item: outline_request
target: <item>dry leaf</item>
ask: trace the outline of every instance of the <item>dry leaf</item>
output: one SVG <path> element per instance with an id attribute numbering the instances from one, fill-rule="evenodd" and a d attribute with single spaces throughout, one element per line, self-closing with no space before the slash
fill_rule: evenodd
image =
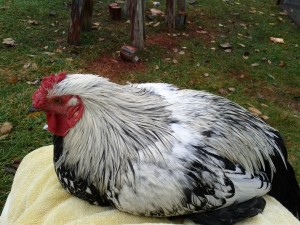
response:
<path id="1" fill-rule="evenodd" d="M 28 20 L 27 22 L 32 25 L 38 25 L 38 22 L 35 20 Z"/>
<path id="2" fill-rule="evenodd" d="M 227 94 L 227 90 L 223 88 L 221 88 L 217 91 L 222 95 L 226 95 Z"/>
<path id="3" fill-rule="evenodd" d="M 220 44 L 220 47 L 223 49 L 231 49 L 232 47 L 233 46 L 229 43 L 223 43 L 225 44 Z"/>
<path id="4" fill-rule="evenodd" d="M 269 106 L 263 103 L 259 104 L 263 107 L 268 108 Z"/>
<path id="5" fill-rule="evenodd" d="M 12 124 L 9 122 L 4 122 L 1 127 L 0 129 L 0 133 L 3 135 L 10 133 L 13 128 Z"/>
<path id="6" fill-rule="evenodd" d="M 0 141 L 6 139 L 4 138 L 8 137 L 8 134 L 0 136 Z"/>
<path id="7" fill-rule="evenodd" d="M 160 25 L 160 22 L 158 22 L 154 24 L 153 27 L 156 27 Z"/>
<path id="8" fill-rule="evenodd" d="M 250 52 L 246 52 L 243 54 L 243 58 L 247 60 L 249 58 L 250 54 Z"/>
<path id="9" fill-rule="evenodd" d="M 270 37 L 270 41 L 274 43 L 284 43 L 284 39 L 282 38 Z"/>
<path id="10" fill-rule="evenodd" d="M 250 65 L 253 67 L 258 67 L 259 65 L 259 63 L 254 63 Z"/>
<path id="11" fill-rule="evenodd" d="M 253 114 L 258 116 L 262 115 L 261 111 L 254 107 L 249 107 L 248 110 Z"/>
<path id="12" fill-rule="evenodd" d="M 38 79 L 34 81 L 27 81 L 27 84 L 31 85 L 35 85 L 39 83 L 39 80 Z"/>
<path id="13" fill-rule="evenodd" d="M 285 62 L 281 60 L 279 64 L 280 67 L 285 67 L 286 66 Z"/>
<path id="14" fill-rule="evenodd" d="M 151 9 L 150 10 L 151 14 L 155 16 L 156 15 L 164 15 L 164 11 L 163 13 L 162 11 L 158 9 L 153 8 Z"/>
<path id="15" fill-rule="evenodd" d="M 174 59 L 171 61 L 175 64 L 179 63 L 178 62 L 178 60 Z"/>
<path id="16" fill-rule="evenodd" d="M 28 69 L 30 67 L 31 63 L 28 63 L 23 65 L 23 69 Z"/>
<path id="17" fill-rule="evenodd" d="M 229 87 L 228 90 L 232 92 L 236 91 L 237 90 L 233 87 Z"/>
<path id="18" fill-rule="evenodd" d="M 206 77 L 209 77 L 209 73 L 204 73 L 205 78 Z"/>
<path id="19" fill-rule="evenodd" d="M 183 51 L 179 51 L 180 56 L 181 55 L 184 55 L 186 53 Z"/>
<path id="20" fill-rule="evenodd" d="M 269 117 L 265 115 L 260 115 L 259 117 L 266 121 L 267 119 L 268 121 Z"/>
<path id="21" fill-rule="evenodd" d="M 10 47 L 13 46 L 15 46 L 16 45 L 14 40 L 11 38 L 5 38 L 5 40 L 4 38 L 2 43 Z"/>
<path id="22" fill-rule="evenodd" d="M 19 78 L 15 75 L 11 76 L 7 79 L 7 81 L 8 83 L 12 84 L 16 84 L 19 80 Z"/>

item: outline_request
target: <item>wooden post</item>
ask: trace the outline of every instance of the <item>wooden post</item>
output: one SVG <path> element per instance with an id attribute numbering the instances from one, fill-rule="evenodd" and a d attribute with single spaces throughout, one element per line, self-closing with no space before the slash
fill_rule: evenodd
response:
<path id="1" fill-rule="evenodd" d="M 68 36 L 68 44 L 75 45 L 79 45 L 80 39 L 80 33 L 82 24 L 83 14 L 83 8 L 84 0 L 73 0 L 71 5 L 70 22 Z"/>
<path id="2" fill-rule="evenodd" d="M 145 5 L 144 0 L 128 0 L 129 8 L 130 13 L 131 33 L 132 45 L 138 49 L 140 50 L 144 49 L 145 35 L 145 21 L 144 17 L 145 15 L 144 11 L 145 9 Z"/>
<path id="3" fill-rule="evenodd" d="M 84 0 L 83 13 L 83 19 L 82 30 L 85 31 L 91 31 L 92 29 L 92 23 L 93 7 L 93 0 Z"/>
<path id="4" fill-rule="evenodd" d="M 172 29 L 175 28 L 176 11 L 176 7 L 175 0 L 166 0 L 166 24 L 168 29 Z"/>

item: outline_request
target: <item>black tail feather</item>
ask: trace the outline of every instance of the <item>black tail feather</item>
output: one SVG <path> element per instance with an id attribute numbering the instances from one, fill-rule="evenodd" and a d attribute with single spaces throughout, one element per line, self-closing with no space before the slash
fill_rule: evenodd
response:
<path id="1" fill-rule="evenodd" d="M 294 171 L 291 165 L 287 162 L 287 169 L 285 168 L 281 168 L 277 169 L 277 170 L 272 181 L 272 189 L 268 194 L 275 198 L 276 199 L 285 207 L 296 217 L 300 220 L 300 191 L 299 186 L 296 179 Z"/>
<path id="2" fill-rule="evenodd" d="M 231 225 L 240 221 L 244 219 L 252 217 L 260 213 L 264 210 L 266 204 L 265 200 L 261 197 L 259 198 L 254 198 L 242 203 L 235 203 L 227 207 L 211 211 L 200 213 L 192 214 L 187 216 L 187 218 L 197 223 L 204 225 Z"/>

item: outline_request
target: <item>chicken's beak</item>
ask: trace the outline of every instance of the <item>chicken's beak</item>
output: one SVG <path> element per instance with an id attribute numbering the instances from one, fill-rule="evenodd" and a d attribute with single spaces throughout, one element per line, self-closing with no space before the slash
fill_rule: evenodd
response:
<path id="1" fill-rule="evenodd" d="M 41 110 L 36 108 L 32 106 L 28 109 L 28 114 L 35 113 L 36 112 L 40 112 Z"/>

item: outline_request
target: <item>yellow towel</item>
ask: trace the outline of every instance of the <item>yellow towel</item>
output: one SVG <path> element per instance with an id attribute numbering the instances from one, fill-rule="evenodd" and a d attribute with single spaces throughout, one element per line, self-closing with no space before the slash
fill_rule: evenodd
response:
<path id="1" fill-rule="evenodd" d="M 170 220 L 166 218 L 152 218 L 135 216 L 121 212 L 111 207 L 101 207 L 91 205 L 69 194 L 63 189 L 58 181 L 55 173 L 52 159 L 53 157 L 53 146 L 47 146 L 36 150 L 27 155 L 23 160 L 15 176 L 11 191 L 1 215 L 0 220 L 0 225 L 30 225 L 28 224 L 57 225 L 64 224 L 71 225 L 88 224 L 95 225 L 144 224 L 178 224 L 190 225 L 195 224 L 188 220 Z M 267 205 L 263 213 L 257 216 L 238 223 L 240 225 L 300 225 L 300 223 L 294 216 L 272 197 L 266 196 Z"/>

